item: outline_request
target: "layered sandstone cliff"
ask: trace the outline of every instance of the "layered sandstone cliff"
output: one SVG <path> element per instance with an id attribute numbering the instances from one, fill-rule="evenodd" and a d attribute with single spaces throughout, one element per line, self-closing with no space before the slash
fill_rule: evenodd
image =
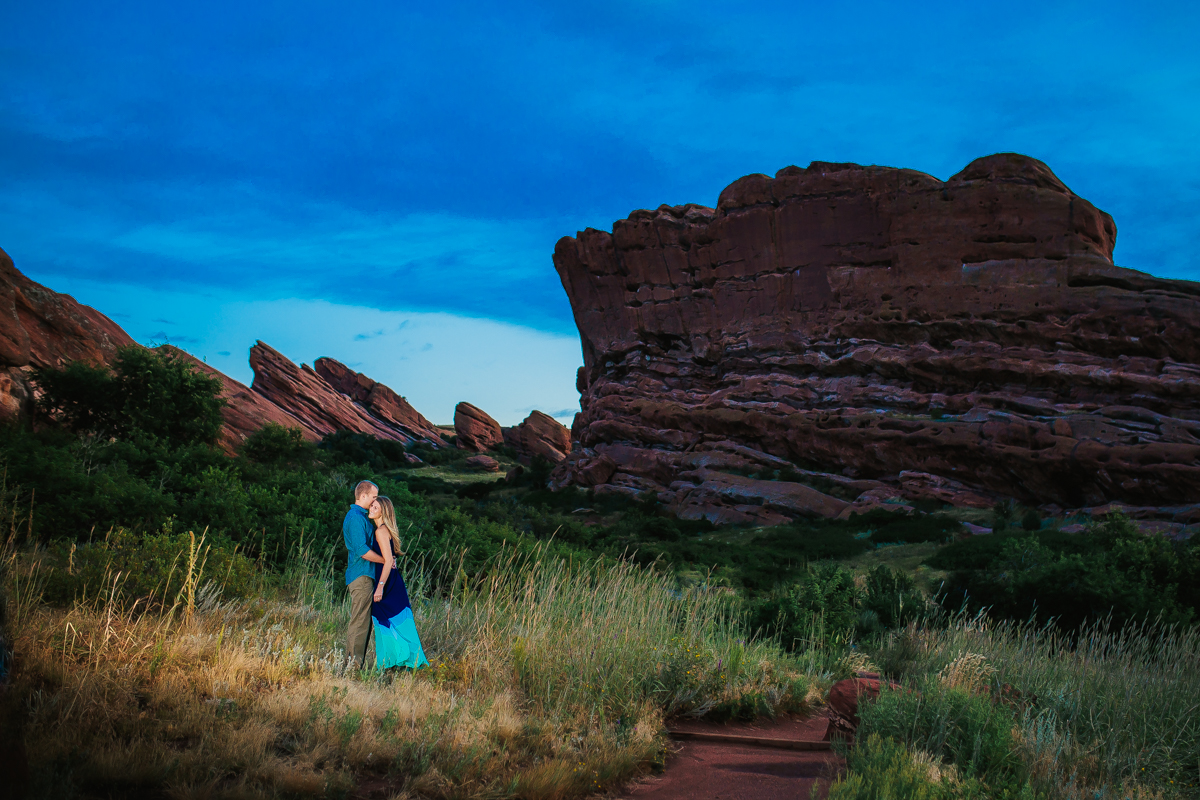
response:
<path id="1" fill-rule="evenodd" d="M 556 483 L 598 484 L 608 491 L 651 492 L 681 515 L 725 522 L 764 522 L 805 514 L 843 515 L 847 501 L 864 507 L 888 498 L 985 505 L 1007 496 L 1031 504 L 1083 507 L 1114 501 L 1149 507 L 1183 507 L 1200 499 L 1200 286 L 1113 266 L 1116 228 L 1111 217 L 1073 193 L 1042 162 L 1012 153 L 981 158 L 945 182 L 912 170 L 820 162 L 740 179 L 722 191 L 716 209 L 691 205 L 636 212 L 607 232 L 590 229 L 558 241 L 553 258 L 580 330 L 585 363 L 578 376 L 582 410 L 572 427 L 577 449 L 555 474 Z"/>

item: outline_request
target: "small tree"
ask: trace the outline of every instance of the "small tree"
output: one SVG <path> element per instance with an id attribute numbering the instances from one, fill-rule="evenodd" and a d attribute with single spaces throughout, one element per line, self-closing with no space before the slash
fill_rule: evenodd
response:
<path id="1" fill-rule="evenodd" d="M 74 362 L 61 369 L 41 368 L 34 371 L 33 379 L 40 389 L 39 410 L 44 416 L 71 430 L 125 438 L 137 433 L 153 436 L 175 445 L 214 444 L 223 424 L 221 410 L 225 401 L 219 397 L 222 386 L 220 379 L 200 373 L 186 358 L 170 350 L 152 350 L 134 345 L 119 349 L 111 368 Z"/>

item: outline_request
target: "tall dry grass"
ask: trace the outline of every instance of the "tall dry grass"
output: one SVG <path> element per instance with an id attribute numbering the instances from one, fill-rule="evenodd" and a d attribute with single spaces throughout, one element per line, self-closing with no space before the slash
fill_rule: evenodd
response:
<path id="1" fill-rule="evenodd" d="M 1034 786 L 1056 797 L 1097 799 L 1143 796 L 1200 796 L 1200 630 L 1149 622 L 1113 629 L 1105 622 L 1090 624 L 1072 636 L 1047 628 L 961 616 L 942 629 L 921 629 L 914 625 L 892 635 L 879 660 L 906 663 L 905 673 L 914 681 L 937 674 L 949 688 L 962 688 L 964 665 L 970 665 L 969 683 L 987 684 L 997 697 L 1008 697 L 1014 706 L 1016 744 Z M 1005 683 L 1017 691 L 1003 691 Z"/>
<path id="2" fill-rule="evenodd" d="M 48 570 L 65 568 L 30 546 L 7 548 L 8 634 L 17 654 L 11 694 L 19 698 L 37 796 L 72 796 L 77 793 L 166 791 L 172 797 L 342 795 L 365 784 L 397 796 L 568 798 L 610 787 L 663 758 L 665 714 L 747 714 L 806 708 L 818 693 L 812 681 L 772 643 L 747 641 L 731 598 L 705 591 L 676 591 L 667 578 L 627 564 L 575 566 L 550 558 L 504 554 L 484 573 L 469 581 L 453 564 L 403 564 L 431 668 L 417 672 L 346 673 L 342 645 L 348 610 L 336 547 L 315 554 L 311 543 L 298 545 L 282 575 L 263 574 L 257 597 L 227 601 L 205 573 L 202 545 L 189 542 L 175 596 L 148 603 L 124 597 L 120 574 L 67 609 L 43 604 L 38 589 Z"/>

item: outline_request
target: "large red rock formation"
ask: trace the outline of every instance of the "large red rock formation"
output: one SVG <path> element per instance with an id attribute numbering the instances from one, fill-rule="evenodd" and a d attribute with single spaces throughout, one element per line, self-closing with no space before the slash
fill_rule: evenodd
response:
<path id="1" fill-rule="evenodd" d="M 545 413 L 535 410 L 522 423 L 514 427 L 502 429 L 505 444 L 511 445 L 516 451 L 520 460 L 524 463 L 531 463 L 534 456 L 542 457 L 555 464 L 562 462 L 571 450 L 570 430 Z"/>
<path id="2" fill-rule="evenodd" d="M 823 163 L 742 178 L 723 190 L 715 210 L 692 204 L 634 213 L 607 232 L 590 229 L 558 241 L 553 259 L 574 311 L 586 361 L 577 378 L 583 404 L 572 430 L 581 447 L 556 471 L 556 483 L 586 483 L 616 464 L 602 490 L 654 493 L 678 512 L 722 521 L 767 520 L 800 514 L 834 515 L 839 506 L 778 483 L 804 485 L 846 501 L 885 485 L 908 497 L 978 505 L 1009 496 L 1027 503 L 1079 507 L 1117 499 L 1139 507 L 1195 503 L 1200 494 L 1200 285 L 1115 267 L 1111 259 L 1116 233 L 1112 218 L 1069 190 L 1042 162 L 1016 154 L 980 158 L 946 182 L 912 170 Z"/>
<path id="3" fill-rule="evenodd" d="M 82 360 L 97 364 L 108 363 L 119 347 L 136 343 L 121 328 L 104 315 L 75 301 L 72 297 L 55 292 L 29 279 L 16 269 L 9 255 L 0 249 L 0 419 L 11 419 L 28 412 L 31 393 L 28 382 L 28 373 L 32 367 L 59 366 L 71 361 Z"/>
<path id="4" fill-rule="evenodd" d="M 461 402 L 455 407 L 454 423 L 457 446 L 462 449 L 483 452 L 503 442 L 503 436 L 501 428 L 496 420 L 476 406 L 466 402 Z"/>
<path id="5" fill-rule="evenodd" d="M 437 448 L 445 444 L 437 428 L 412 407 L 403 396 L 399 395 L 387 386 L 349 368 L 334 359 L 323 357 L 314 361 L 314 370 L 334 388 L 368 410 L 372 415 L 397 428 L 414 440 L 422 440 Z"/>

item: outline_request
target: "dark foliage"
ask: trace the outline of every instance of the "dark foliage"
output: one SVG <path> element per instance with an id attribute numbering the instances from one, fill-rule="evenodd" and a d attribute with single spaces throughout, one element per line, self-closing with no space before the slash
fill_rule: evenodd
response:
<path id="1" fill-rule="evenodd" d="M 185 358 L 170 350 L 129 346 L 118 351 L 111 369 L 75 362 L 62 369 L 40 368 L 34 371 L 32 379 L 42 392 L 37 405 L 40 413 L 71 431 L 118 438 L 155 437 L 176 446 L 215 443 L 222 425 L 221 409 L 224 401 L 219 397 L 222 382 L 197 370 Z"/>
<path id="2" fill-rule="evenodd" d="M 928 604 L 924 595 L 917 586 L 912 576 L 907 573 L 895 570 L 885 565 L 877 565 L 867 574 L 863 607 L 874 614 L 880 625 L 884 627 L 899 627 L 919 618 L 925 613 Z"/>
<path id="3" fill-rule="evenodd" d="M 381 472 L 408 466 L 405 456 L 406 448 L 397 441 L 379 439 L 370 435 L 343 430 L 335 432 L 324 437 L 318 446 L 322 453 L 325 461 L 331 465 L 364 466 L 372 470 Z"/>
<path id="4" fill-rule="evenodd" d="M 250 460 L 266 466 L 281 466 L 311 464 L 316 455 L 313 447 L 305 438 L 301 429 L 286 427 L 273 423 L 268 424 L 250 435 L 242 445 L 241 453 Z"/>
<path id="5" fill-rule="evenodd" d="M 1187 622 L 1195 620 L 1200 601 L 1200 546 L 1194 542 L 1173 542 L 1160 536 L 1143 536 L 1127 518 L 1117 515 L 1092 525 L 1084 534 L 1065 534 L 1058 531 L 1020 531 L 976 537 L 944 547 L 928 563 L 932 567 L 953 571 L 943 603 L 948 608 L 988 609 L 991 616 L 1023 620 L 1032 618 L 1073 630 L 1085 621 L 1111 617 L 1115 624 L 1160 615 L 1167 622 Z"/>

